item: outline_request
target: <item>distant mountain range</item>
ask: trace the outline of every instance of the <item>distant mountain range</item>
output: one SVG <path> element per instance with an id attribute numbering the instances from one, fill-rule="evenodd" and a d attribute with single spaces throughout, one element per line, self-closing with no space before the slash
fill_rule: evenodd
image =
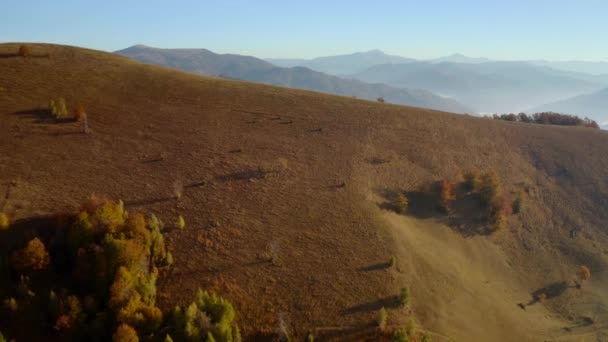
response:
<path id="1" fill-rule="evenodd" d="M 451 98 L 470 107 L 477 113 L 501 113 L 552 108 L 561 108 L 571 114 L 586 115 L 604 122 L 602 108 L 594 101 L 584 105 L 596 95 L 594 93 L 608 86 L 608 63 L 578 61 L 560 62 L 538 60 L 534 61 L 495 61 L 481 57 L 474 58 L 459 54 L 423 61 L 386 54 L 379 50 L 351 54 L 317 58 L 309 60 L 299 59 L 286 60 L 276 59 L 266 60 L 281 66 L 304 66 L 311 69 L 347 78 L 356 79 L 369 83 L 381 83 L 400 88 L 423 89 L 438 95 Z M 568 106 L 564 105 L 555 106 L 556 103 L 568 102 L 575 99 L 577 105 Z"/>
<path id="2" fill-rule="evenodd" d="M 608 63 L 576 61 L 564 62 L 542 61 L 495 61 L 481 57 L 469 57 L 459 54 L 423 61 L 386 54 L 379 50 L 310 59 L 259 59 L 254 57 L 229 54 L 217 54 L 205 49 L 160 49 L 137 45 L 116 52 L 142 62 L 162 65 L 200 74 L 324 92 L 373 100 L 381 96 L 389 102 L 462 113 L 501 113 L 525 111 L 529 112 L 550 110 L 590 117 L 600 123 L 607 124 L 608 92 Z"/>
<path id="3" fill-rule="evenodd" d="M 304 67 L 278 67 L 268 62 L 254 57 L 229 54 L 217 54 L 205 49 L 161 49 L 139 45 L 115 52 L 141 62 L 165 66 L 199 74 L 295 88 L 306 89 L 347 96 L 353 96 L 364 99 L 374 100 L 380 97 L 384 98 L 387 102 L 461 113 L 472 113 L 471 109 L 454 100 L 436 95 L 430 91 L 395 87 L 383 84 L 370 84 L 356 79 L 344 79 Z"/>
<path id="4" fill-rule="evenodd" d="M 383 83 L 397 87 L 419 88 L 452 98 L 471 107 L 477 112 L 504 112 L 521 111 L 547 103 L 599 90 L 608 85 L 585 76 L 577 77 L 574 73 L 561 71 L 524 62 L 491 62 L 469 63 L 435 62 L 412 62 L 400 64 L 384 64 L 375 66 L 350 76 L 363 81 Z"/>
<path id="5" fill-rule="evenodd" d="M 412 62 L 417 60 L 402 57 L 389 55 L 379 50 L 372 50 L 365 52 L 358 52 L 350 54 L 325 57 L 320 57 L 309 60 L 303 59 L 265 59 L 269 62 L 280 67 L 288 67 L 301 66 L 314 70 L 338 76 L 348 75 L 353 74 L 379 64 L 396 64 Z"/>

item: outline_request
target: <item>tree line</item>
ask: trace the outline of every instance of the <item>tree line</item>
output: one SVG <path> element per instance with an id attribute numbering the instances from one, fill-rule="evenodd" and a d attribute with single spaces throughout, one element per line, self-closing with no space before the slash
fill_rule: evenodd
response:
<path id="1" fill-rule="evenodd" d="M 596 121 L 592 120 L 587 117 L 581 118 L 575 115 L 563 114 L 552 112 L 542 112 L 529 115 L 525 113 L 513 114 L 514 113 L 504 114 L 493 114 L 491 118 L 498 120 L 503 120 L 508 121 L 530 123 L 550 125 L 575 126 L 581 126 L 599 129 L 599 126 Z"/>

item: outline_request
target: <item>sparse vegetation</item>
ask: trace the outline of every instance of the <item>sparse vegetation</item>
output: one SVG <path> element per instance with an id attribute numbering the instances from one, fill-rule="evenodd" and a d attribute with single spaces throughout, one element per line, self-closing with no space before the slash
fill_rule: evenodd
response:
<path id="1" fill-rule="evenodd" d="M 28 45 L 20 45 L 19 49 L 18 50 L 18 55 L 22 57 L 29 57 L 31 54 L 31 47 Z"/>
<path id="2" fill-rule="evenodd" d="M 518 214 L 524 211 L 526 207 L 527 203 L 527 197 L 526 193 L 522 190 L 519 190 L 516 195 L 515 199 L 513 202 L 513 212 L 517 214 Z"/>
<path id="3" fill-rule="evenodd" d="M 54 118 L 59 119 L 64 118 L 68 116 L 68 112 L 65 100 L 63 98 L 60 98 L 56 99 L 51 99 L 49 102 L 49 110 L 52 115 Z"/>
<path id="4" fill-rule="evenodd" d="M 409 201 L 405 194 L 401 193 L 399 193 L 396 200 L 396 204 L 398 209 L 401 213 L 405 213 L 407 210 L 409 206 Z"/>
<path id="5" fill-rule="evenodd" d="M 378 313 L 378 317 L 377 322 L 378 326 L 381 331 L 385 331 L 387 325 L 388 315 L 386 310 L 383 306 L 379 311 Z"/>
<path id="6" fill-rule="evenodd" d="M 416 326 L 416 322 L 412 319 L 410 319 L 407 324 L 406 327 L 406 331 L 408 336 L 411 337 L 415 337 L 417 328 Z"/>
<path id="7" fill-rule="evenodd" d="M 178 218 L 177 223 L 176 225 L 178 229 L 182 230 L 184 229 L 186 224 L 185 220 L 182 215 L 179 215 Z"/>
<path id="8" fill-rule="evenodd" d="M 589 268 L 585 265 L 581 265 L 578 270 L 577 273 L 578 277 L 582 283 L 590 279 L 591 277 L 591 272 Z"/>
<path id="9" fill-rule="evenodd" d="M 4 213 L 0 212 L 0 230 L 4 230 L 9 229 L 10 223 L 8 216 Z"/>
<path id="10" fill-rule="evenodd" d="M 430 334 L 429 333 L 425 333 L 422 337 L 422 338 L 421 342 L 432 342 L 432 339 Z"/>
<path id="11" fill-rule="evenodd" d="M 195 301 L 188 306 L 184 308 L 178 306 L 174 309 L 173 316 L 176 336 L 185 341 L 208 341 L 211 339 L 219 341 L 232 341 L 236 331 L 236 325 L 234 321 L 235 316 L 235 312 L 231 303 L 215 294 L 206 292 L 199 289 Z"/>
<path id="12" fill-rule="evenodd" d="M 400 291 L 400 297 L 399 295 L 400 304 L 404 306 L 406 306 L 409 304 L 410 300 L 410 291 L 408 287 L 403 287 Z"/>
<path id="13" fill-rule="evenodd" d="M 393 333 L 392 340 L 394 342 L 409 342 L 410 340 L 407 331 L 405 327 L 403 327 L 398 329 Z"/>
<path id="14" fill-rule="evenodd" d="M 397 260 L 395 256 L 391 256 L 390 260 L 389 261 L 389 267 L 395 267 L 397 263 Z"/>

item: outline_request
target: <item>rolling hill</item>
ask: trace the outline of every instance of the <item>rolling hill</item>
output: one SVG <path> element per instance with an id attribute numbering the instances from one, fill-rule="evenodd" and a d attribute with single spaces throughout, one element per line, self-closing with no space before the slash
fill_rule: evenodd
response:
<path id="1" fill-rule="evenodd" d="M 551 111 L 575 114 L 581 116 L 587 116 L 591 118 L 595 118 L 602 127 L 606 127 L 608 124 L 608 87 L 599 91 L 590 94 L 586 94 L 539 106 L 532 109 L 534 111 Z"/>
<path id="2" fill-rule="evenodd" d="M 282 86 L 294 88 L 306 89 L 346 96 L 351 96 L 371 100 L 375 100 L 380 97 L 384 98 L 388 102 L 461 113 L 472 112 L 469 108 L 451 99 L 441 97 L 424 90 L 406 89 L 397 88 L 381 84 L 369 84 L 356 80 L 349 80 L 329 75 L 302 67 L 280 68 L 262 60 L 253 57 L 233 55 L 219 55 L 203 49 L 159 49 L 138 45 L 116 52 L 119 54 L 132 58 L 141 62 L 165 66 L 199 74 Z"/>
<path id="3" fill-rule="evenodd" d="M 198 288 L 213 290 L 233 303 L 244 340 L 268 341 L 288 337 L 301 341 L 311 332 L 321 341 L 371 341 L 389 338 L 378 330 L 378 314 L 383 306 L 388 313 L 388 331 L 402 327 L 411 319 L 435 341 L 559 341 L 604 340 L 608 333 L 608 250 L 608 177 L 608 133 L 580 127 L 558 127 L 508 122 L 355 99 L 302 90 L 202 76 L 137 62 L 119 55 L 73 47 L 33 44 L 30 58 L 15 56 L 19 44 L 0 44 L 0 208 L 15 224 L 0 235 L 14 234 L 32 238 L 42 217 L 62 220 L 61 212 L 74 212 L 92 192 L 123 200 L 128 213 L 153 213 L 170 227 L 180 214 L 186 219 L 186 228 L 165 230 L 165 241 L 176 262 L 160 272 L 156 302 L 169 317 L 175 305 L 188 305 Z M 450 214 L 437 210 L 432 184 L 443 179 L 458 183 L 466 170 L 496 171 L 506 199 L 525 192 L 527 204 L 507 219 L 505 227 L 489 235 L 484 226 L 484 212 L 475 194 L 459 187 Z M 0 329 L 7 337 L 28 342 L 38 329 L 49 333 L 40 339 L 61 340 L 62 335 L 50 326 L 37 326 L 4 307 L 0 311 Z M 63 97 L 70 109 L 85 106 L 91 133 L 83 135 L 80 122 L 53 119 L 48 112 L 48 100 Z M 410 207 L 397 213 L 391 203 L 394 193 L 407 194 Z M 591 279 L 577 287 L 573 280 L 580 264 L 591 268 Z M 395 300 L 406 285 L 411 291 L 410 303 L 404 307 Z M 17 300 L 23 305 L 47 296 L 26 294 Z M 0 293 L 3 299 L 15 292 L 2 278 Z M 48 287 L 62 286 L 60 282 L 49 282 Z M 10 251 L 0 250 L 4 258 Z"/>

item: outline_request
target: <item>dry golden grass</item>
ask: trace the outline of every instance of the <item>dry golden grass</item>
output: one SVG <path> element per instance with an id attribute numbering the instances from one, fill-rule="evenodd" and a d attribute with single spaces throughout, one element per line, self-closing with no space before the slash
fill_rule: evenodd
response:
<path id="1" fill-rule="evenodd" d="M 286 326 L 293 336 L 304 338 L 310 330 L 320 339 L 361 340 L 380 309 L 406 283 L 412 290 L 411 305 L 422 326 L 460 340 L 482 341 L 489 336 L 494 340 L 561 338 L 569 314 L 585 315 L 570 296 L 550 299 L 548 308 L 534 307 L 522 312 L 515 304 L 550 281 L 562 280 L 581 264 L 587 264 L 596 274 L 579 296 L 604 308 L 607 302 L 603 272 L 608 262 L 603 246 L 607 246 L 608 198 L 608 138 L 606 132 L 581 128 L 540 126 L 483 119 L 310 92 L 197 76 L 129 61 L 122 57 L 90 50 L 50 45 L 33 45 L 34 50 L 49 54 L 49 58 L 0 58 L 0 86 L 6 89 L 0 102 L 0 190 L 6 195 L 3 204 L 15 220 L 39 213 L 71 209 L 93 192 L 124 199 L 127 211 L 155 211 L 161 219 L 172 223 L 178 214 L 188 218 L 188 229 L 171 231 L 167 238 L 176 266 L 159 280 L 159 305 L 166 309 L 189 302 L 198 288 L 210 288 L 234 303 L 243 335 L 264 337 Z M 414 191 L 439 179 L 453 179 L 464 170 L 497 170 L 505 193 L 511 194 L 526 186 L 528 199 L 525 212 L 510 217 L 505 228 L 491 236 L 460 237 L 457 233 L 435 233 L 447 218 L 432 216 L 422 219 L 399 216 L 388 221 L 378 205 L 378 192 L 384 189 Z M 82 134 L 81 123 L 39 123 L 36 110 L 45 107 L 48 99 L 61 96 L 69 103 L 85 103 L 92 134 Z M 400 272 L 373 269 L 373 265 L 386 262 L 387 254 L 398 256 Z M 460 317 L 484 318 L 489 315 L 508 323 L 472 325 Z M 256 256 L 269 249 L 281 261 L 277 266 Z M 408 312 L 388 310 L 392 321 L 406 323 Z M 184 187 L 177 202 L 172 186 L 177 178 Z M 0 53 L 14 53 L 19 45 L 3 44 Z M 385 163 L 368 162 L 379 155 L 395 156 Z M 542 330 L 525 323 L 530 314 Z M 286 167 L 267 168 L 281 160 Z M 505 295 L 491 298 L 481 296 L 493 293 Z M 575 239 L 569 238 L 572 230 L 578 231 Z M 414 239 L 424 239 L 424 244 L 416 245 Z M 556 316 L 541 312 L 550 308 Z M 593 335 L 592 327 L 581 332 Z M 410 209 L 416 204 L 408 197 Z"/>

